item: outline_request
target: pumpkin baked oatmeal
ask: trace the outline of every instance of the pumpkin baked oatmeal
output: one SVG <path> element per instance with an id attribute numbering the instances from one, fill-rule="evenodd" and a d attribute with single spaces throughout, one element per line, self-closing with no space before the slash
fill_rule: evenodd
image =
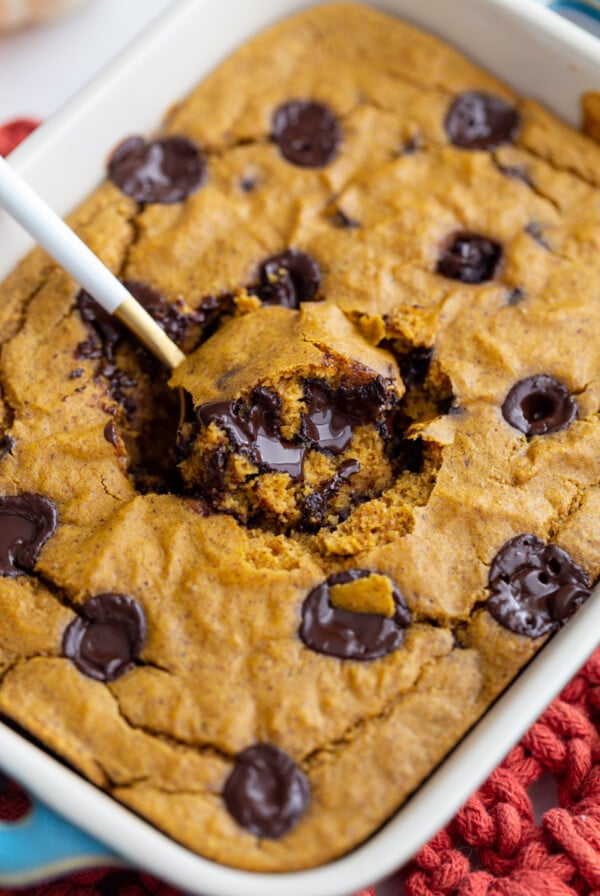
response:
<path id="1" fill-rule="evenodd" d="M 172 377 L 38 249 L 0 287 L 2 457 L 0 463 L 0 712 L 105 790 L 192 850 L 235 867 L 273 872 L 311 867 L 341 855 L 369 837 L 408 797 L 537 650 L 583 604 L 600 572 L 600 305 L 597 294 L 600 241 L 600 148 L 429 35 L 367 7 L 344 3 L 316 7 L 265 32 L 237 51 L 169 113 L 156 137 L 126 136 L 109 159 L 107 179 L 70 219 L 77 231 L 189 355 Z M 180 419 L 177 388 L 184 388 L 188 407 Z"/>

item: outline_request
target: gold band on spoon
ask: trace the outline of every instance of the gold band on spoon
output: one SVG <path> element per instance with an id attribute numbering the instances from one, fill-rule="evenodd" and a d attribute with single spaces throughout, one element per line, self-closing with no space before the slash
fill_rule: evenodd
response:
<path id="1" fill-rule="evenodd" d="M 156 356 L 172 370 L 176 368 L 185 358 L 183 352 L 177 347 L 145 309 L 132 297 L 128 297 L 120 304 L 114 312 L 115 316 L 132 331 L 139 340 Z"/>

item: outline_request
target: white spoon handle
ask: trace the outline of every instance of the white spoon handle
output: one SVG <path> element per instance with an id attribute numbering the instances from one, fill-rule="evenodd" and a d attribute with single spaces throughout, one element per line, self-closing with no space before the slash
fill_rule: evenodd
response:
<path id="1" fill-rule="evenodd" d="M 0 204 L 107 312 L 120 318 L 150 350 L 173 370 L 184 359 L 184 355 L 153 319 L 120 282 L 85 244 L 23 179 L 0 156 Z"/>

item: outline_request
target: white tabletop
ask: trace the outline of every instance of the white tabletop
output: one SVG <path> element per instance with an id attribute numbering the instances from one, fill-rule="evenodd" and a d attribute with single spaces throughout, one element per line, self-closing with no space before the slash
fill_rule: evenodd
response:
<path id="1" fill-rule="evenodd" d="M 82 0 L 82 5 L 68 15 L 34 27 L 0 34 L 0 124 L 17 117 L 47 118 L 75 93 L 119 51 L 151 21 L 171 4 L 174 0 Z"/>

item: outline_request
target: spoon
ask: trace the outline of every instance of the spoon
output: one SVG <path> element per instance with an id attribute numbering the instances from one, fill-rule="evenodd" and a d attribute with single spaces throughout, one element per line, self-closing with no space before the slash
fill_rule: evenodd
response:
<path id="1" fill-rule="evenodd" d="M 0 204 L 36 241 L 65 270 L 69 273 L 104 310 L 118 318 L 157 358 L 173 370 L 185 359 L 185 355 L 141 305 L 88 247 L 4 159 L 0 156 Z"/>

